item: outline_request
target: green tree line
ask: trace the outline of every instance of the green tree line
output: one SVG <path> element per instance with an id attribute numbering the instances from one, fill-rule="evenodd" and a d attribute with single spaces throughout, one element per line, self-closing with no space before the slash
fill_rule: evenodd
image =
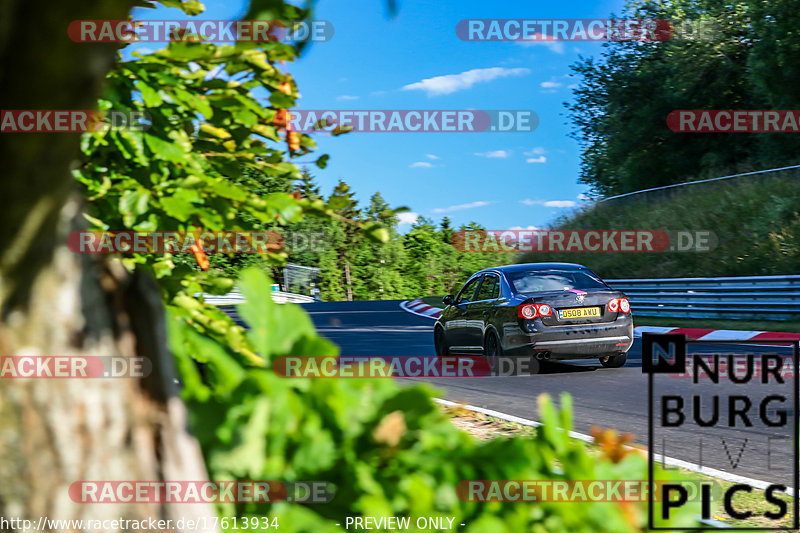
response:
<path id="1" fill-rule="evenodd" d="M 284 261 L 319 269 L 320 297 L 325 301 L 399 299 L 455 292 L 472 273 L 485 267 L 512 262 L 512 255 L 497 253 L 469 253 L 458 251 L 452 244 L 456 231 L 486 229 L 474 222 L 455 227 L 447 216 L 437 223 L 429 218 L 419 216 L 405 233 L 400 232 L 398 214 L 405 208 L 393 209 L 378 191 L 372 194 L 365 205 L 359 205 L 355 191 L 341 178 L 328 196 L 323 195 L 310 170 L 305 166 L 297 179 L 272 177 L 250 170 L 242 174 L 243 184 L 254 194 L 293 193 L 312 202 L 321 201 L 343 219 L 307 217 L 299 222 L 284 226 L 251 220 L 260 230 L 274 230 L 286 235 Z M 209 258 L 212 267 L 234 276 L 244 267 L 255 265 L 270 271 L 274 279 L 281 280 L 283 268 L 266 258 L 253 254 L 217 254 Z M 357 222 L 361 225 L 376 224 L 387 232 L 387 240 L 383 242 L 371 239 L 356 225 L 341 219 Z M 187 265 L 196 264 L 192 254 L 183 254 Z M 306 287 L 285 287 L 294 291 L 311 289 Z"/>
<path id="2" fill-rule="evenodd" d="M 674 110 L 799 109 L 800 93 L 796 90 L 800 76 L 800 35 L 797 31 L 800 19 L 797 3 L 790 0 L 735 0 L 727 3 L 710 0 L 677 0 L 663 3 L 637 0 L 627 4 L 620 19 L 666 19 L 684 29 L 666 42 L 608 42 L 600 57 L 581 57 L 572 69 L 581 79 L 572 103 L 567 104 L 575 138 L 582 144 L 580 181 L 591 186 L 596 195 L 606 196 L 696 179 L 722 175 L 726 171 L 743 171 L 797 164 L 800 137 L 787 133 L 676 133 L 667 128 L 666 117 Z"/>

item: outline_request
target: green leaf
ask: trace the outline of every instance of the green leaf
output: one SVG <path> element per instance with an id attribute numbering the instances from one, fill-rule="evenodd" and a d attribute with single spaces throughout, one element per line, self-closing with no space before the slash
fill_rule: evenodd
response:
<path id="1" fill-rule="evenodd" d="M 275 91 L 270 94 L 269 101 L 273 107 L 281 109 L 287 109 L 295 105 L 295 99 L 291 96 L 279 91 Z"/>
<path id="2" fill-rule="evenodd" d="M 213 58 L 215 52 L 215 48 L 212 44 L 184 41 L 174 41 L 165 49 L 157 53 L 167 59 L 171 59 L 186 62 Z"/>
<path id="3" fill-rule="evenodd" d="M 175 196 L 161 198 L 160 202 L 166 213 L 172 217 L 182 222 L 186 222 L 196 211 L 196 207 L 182 195 L 181 191 L 178 191 Z"/>
<path id="4" fill-rule="evenodd" d="M 272 282 L 263 272 L 255 268 L 248 268 L 241 273 L 238 285 L 247 303 L 237 306 L 238 313 L 250 327 L 248 337 L 258 353 L 268 359 L 274 354 L 286 355 L 298 339 L 305 337 L 315 337 L 316 333 L 309 317 L 300 307 L 294 304 L 278 304 L 273 301 L 270 288 Z M 294 354 L 298 355 L 317 355 L 315 354 Z"/>
<path id="5" fill-rule="evenodd" d="M 137 217 L 143 214 L 147 211 L 149 200 L 151 196 L 150 192 L 144 189 L 126 190 L 121 197 L 119 203 L 119 209 L 124 218 L 124 222 L 127 227 L 132 226 Z"/>
<path id="6" fill-rule="evenodd" d="M 328 161 L 330 157 L 328 154 L 325 154 L 321 156 L 315 161 L 316 166 L 321 169 L 323 169 L 327 167 Z"/>
<path id="7" fill-rule="evenodd" d="M 332 195 L 329 199 L 327 203 L 327 208 L 333 211 L 339 210 L 349 206 L 353 203 L 347 196 L 341 195 Z"/>
<path id="8" fill-rule="evenodd" d="M 232 114 L 235 120 L 246 127 L 250 128 L 258 122 L 258 118 L 255 114 L 248 110 L 244 109 L 239 109 Z"/>
<path id="9" fill-rule="evenodd" d="M 154 0 L 167 7 L 174 7 L 179 9 L 187 15 L 192 16 L 198 15 L 206 11 L 204 6 L 199 0 Z"/>
<path id="10" fill-rule="evenodd" d="M 144 102 L 147 107 L 154 108 L 158 107 L 163 104 L 163 100 L 159 94 L 158 90 L 143 82 L 139 81 L 136 85 L 140 91 Z"/>
<path id="11" fill-rule="evenodd" d="M 186 159 L 186 154 L 182 149 L 178 143 L 169 142 L 159 137 L 146 133 L 144 136 L 145 142 L 148 147 L 156 158 L 177 163 L 184 163 Z"/>
<path id="12" fill-rule="evenodd" d="M 390 241 L 390 235 L 388 230 L 381 222 L 369 222 L 361 229 L 367 237 L 375 242 L 386 243 Z"/>
<path id="13" fill-rule="evenodd" d="M 111 227 L 101 220 L 86 213 L 83 213 L 84 218 L 90 222 L 93 226 L 103 230 L 107 230 Z"/>
<path id="14" fill-rule="evenodd" d="M 211 190 L 221 197 L 237 200 L 244 200 L 248 197 L 248 193 L 240 187 L 225 180 L 214 180 L 208 184 Z"/>

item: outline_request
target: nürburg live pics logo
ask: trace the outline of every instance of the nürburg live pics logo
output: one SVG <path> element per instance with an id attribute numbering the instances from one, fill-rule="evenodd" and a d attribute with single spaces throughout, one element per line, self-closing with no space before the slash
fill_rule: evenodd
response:
<path id="1" fill-rule="evenodd" d="M 671 530 L 665 524 L 683 508 L 701 502 L 701 514 L 696 527 L 682 530 L 705 530 L 702 521 L 721 517 L 730 528 L 745 530 L 782 530 L 799 528 L 797 490 L 800 474 L 798 458 L 798 383 L 797 366 L 800 341 L 761 342 L 757 345 L 728 341 L 687 341 L 684 335 L 643 333 L 642 343 L 643 371 L 648 375 L 649 413 L 648 453 L 649 457 L 648 524 L 651 530 Z M 676 464 L 690 463 L 689 468 L 704 474 L 721 477 L 727 481 L 721 497 L 712 497 L 713 480 L 700 484 L 699 495 L 692 495 L 680 484 L 662 483 L 654 490 L 654 470 L 659 462 L 662 469 L 677 469 Z"/>

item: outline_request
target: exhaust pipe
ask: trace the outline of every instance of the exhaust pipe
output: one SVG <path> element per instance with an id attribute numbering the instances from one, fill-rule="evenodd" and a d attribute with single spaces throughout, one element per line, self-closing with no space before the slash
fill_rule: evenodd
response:
<path id="1" fill-rule="evenodd" d="M 537 352 L 536 355 L 536 359 L 539 360 L 549 360 L 551 356 L 551 352 Z"/>

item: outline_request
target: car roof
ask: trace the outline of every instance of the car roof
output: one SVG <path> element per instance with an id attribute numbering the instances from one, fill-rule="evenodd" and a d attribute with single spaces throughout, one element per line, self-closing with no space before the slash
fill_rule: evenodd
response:
<path id="1" fill-rule="evenodd" d="M 527 271 L 548 270 L 589 270 L 588 267 L 579 264 L 569 263 L 524 263 L 520 264 L 506 265 L 487 268 L 475 273 L 491 272 L 494 271 L 504 273 Z"/>

